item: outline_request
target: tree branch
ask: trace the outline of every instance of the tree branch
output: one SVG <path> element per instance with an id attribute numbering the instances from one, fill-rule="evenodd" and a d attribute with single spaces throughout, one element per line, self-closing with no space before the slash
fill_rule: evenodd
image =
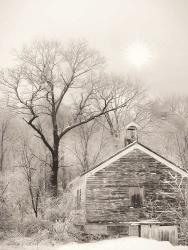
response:
<path id="1" fill-rule="evenodd" d="M 51 153 L 53 152 L 53 148 L 51 146 L 48 142 L 46 138 L 42 132 L 40 128 L 39 130 L 33 123 L 33 121 L 38 117 L 36 116 L 32 117 L 28 122 L 27 120 L 23 118 L 23 120 L 37 132 L 42 140 L 46 146 L 50 151 Z"/>
<path id="2" fill-rule="evenodd" d="M 105 110 L 106 107 L 104 108 L 103 109 L 101 112 L 86 119 L 87 120 L 80 121 L 70 126 L 69 126 L 62 131 L 59 136 L 60 139 L 68 132 L 73 129 L 79 126 L 87 123 L 93 120 L 94 120 L 94 119 L 106 114 L 107 113 L 111 112 L 115 110 L 126 106 L 127 104 L 127 102 L 123 104 L 118 107 L 110 108 L 112 109 Z"/>

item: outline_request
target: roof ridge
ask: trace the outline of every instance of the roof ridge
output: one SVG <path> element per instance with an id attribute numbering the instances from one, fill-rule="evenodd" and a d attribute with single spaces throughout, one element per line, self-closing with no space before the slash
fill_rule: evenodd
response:
<path id="1" fill-rule="evenodd" d="M 108 161 L 109 160 L 126 150 L 131 147 L 137 144 L 153 153 L 159 157 L 160 157 L 164 160 L 173 165 L 177 168 L 182 171 L 186 174 L 188 175 L 188 172 L 184 169 L 179 166 L 170 160 L 161 155 L 150 148 L 144 145 L 138 141 L 134 141 L 133 143 L 129 144 L 125 147 L 119 150 L 115 153 L 98 164 L 92 168 L 87 171 L 82 173 L 81 176 L 83 176 L 93 170 L 97 168 Z"/>

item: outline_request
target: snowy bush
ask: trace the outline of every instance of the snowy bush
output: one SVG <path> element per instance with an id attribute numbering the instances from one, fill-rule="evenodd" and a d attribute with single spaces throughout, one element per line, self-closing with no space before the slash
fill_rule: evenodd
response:
<path id="1" fill-rule="evenodd" d="M 37 218 L 32 217 L 26 220 L 22 223 L 19 226 L 19 230 L 24 236 L 29 237 L 39 233 L 45 230 L 49 230 L 49 229 L 51 225 L 49 221 Z"/>

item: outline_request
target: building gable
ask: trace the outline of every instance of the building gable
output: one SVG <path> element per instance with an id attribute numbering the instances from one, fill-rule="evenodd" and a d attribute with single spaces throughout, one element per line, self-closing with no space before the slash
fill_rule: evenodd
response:
<path id="1" fill-rule="evenodd" d="M 178 173 L 183 177 L 184 177 L 188 178 L 188 173 L 182 169 L 172 162 L 168 160 L 162 156 L 153 151 L 140 143 L 136 142 L 134 142 L 112 156 L 105 161 L 100 164 L 93 169 L 84 174 L 86 178 L 91 175 L 99 171 L 117 161 L 121 158 L 124 157 L 135 150 L 139 150 L 144 153 L 148 155 L 157 161 L 166 166 L 173 171 Z"/>
<path id="2" fill-rule="evenodd" d="M 134 221 L 146 220 L 148 218 L 152 217 L 153 209 L 155 206 L 155 219 L 160 218 L 160 221 L 171 222 L 177 219 L 175 215 L 168 213 L 169 207 L 178 207 L 179 202 L 182 202 L 179 193 L 179 183 L 186 183 L 181 178 L 181 174 L 176 174 L 173 169 L 137 147 L 112 162 L 112 161 L 105 167 L 99 169 L 86 177 L 86 218 L 88 222 L 93 223 L 99 222 L 104 223 L 124 223 Z"/>

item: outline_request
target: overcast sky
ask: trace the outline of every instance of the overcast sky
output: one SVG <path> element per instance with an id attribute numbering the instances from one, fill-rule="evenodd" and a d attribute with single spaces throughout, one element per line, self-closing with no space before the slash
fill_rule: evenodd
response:
<path id="1" fill-rule="evenodd" d="M 8 66 L 11 61 L 11 50 L 20 48 L 23 44 L 31 42 L 33 39 L 44 38 L 54 38 L 63 41 L 74 38 L 83 38 L 87 39 L 92 47 L 99 49 L 106 58 L 110 68 L 117 72 L 128 74 L 139 78 L 149 86 L 152 92 L 158 95 L 165 93 L 179 93 L 188 94 L 188 0 L 0 0 L 0 67 Z M 125 50 L 136 42 L 142 43 L 149 49 L 152 56 L 149 63 L 138 70 L 127 61 Z"/>

